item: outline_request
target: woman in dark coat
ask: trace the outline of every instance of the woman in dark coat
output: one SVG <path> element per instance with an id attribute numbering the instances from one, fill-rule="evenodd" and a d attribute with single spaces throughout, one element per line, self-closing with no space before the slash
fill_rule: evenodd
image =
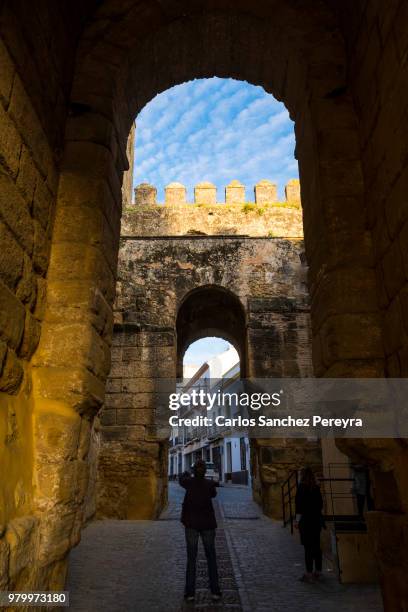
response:
<path id="1" fill-rule="evenodd" d="M 301 542 L 305 550 L 305 556 L 306 572 L 301 579 L 306 582 L 312 582 L 320 577 L 322 569 L 322 555 L 320 543 L 320 533 L 324 523 L 322 513 L 323 505 L 323 501 L 319 486 L 316 482 L 313 472 L 309 467 L 302 470 L 301 480 L 296 495 L 296 525 L 299 529 L 300 533 Z"/>

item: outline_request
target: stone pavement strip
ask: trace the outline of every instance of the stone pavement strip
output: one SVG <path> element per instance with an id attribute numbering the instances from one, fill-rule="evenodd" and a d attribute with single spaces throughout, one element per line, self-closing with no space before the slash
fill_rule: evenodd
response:
<path id="1" fill-rule="evenodd" d="M 201 542 L 197 570 L 197 592 L 194 604 L 184 604 L 183 599 L 185 564 L 185 545 L 183 528 L 179 521 L 183 490 L 175 484 L 170 484 L 170 504 L 158 521 L 95 521 L 84 530 L 81 543 L 71 554 L 67 588 L 70 592 L 70 608 L 75 612 L 111 611 L 171 612 L 199 610 L 203 612 L 217 611 L 244 612 L 297 612 L 301 610 L 309 612 L 380 612 L 382 608 L 379 588 L 371 585 L 340 585 L 335 577 L 327 573 L 322 583 L 310 585 L 298 582 L 303 570 L 303 549 L 278 522 L 265 518 L 251 499 L 249 489 L 242 487 L 220 487 L 216 508 L 218 527 L 216 542 L 223 602 L 215 604 L 211 602 L 208 591 L 206 562 Z"/>

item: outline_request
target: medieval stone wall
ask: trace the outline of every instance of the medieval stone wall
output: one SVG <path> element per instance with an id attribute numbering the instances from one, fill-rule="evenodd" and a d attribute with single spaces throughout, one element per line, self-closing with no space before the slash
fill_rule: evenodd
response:
<path id="1" fill-rule="evenodd" d="M 146 236 L 211 235 L 232 235 L 280 237 L 303 237 L 302 216 L 300 212 L 300 186 L 298 180 L 293 179 L 285 187 L 286 198 L 283 202 L 278 202 L 275 183 L 264 180 L 254 187 L 254 201 L 246 201 L 244 197 L 237 201 L 231 201 L 227 191 L 225 203 L 217 202 L 215 186 L 207 183 L 195 187 L 195 203 L 188 204 L 185 197 L 186 189 L 179 183 L 172 183 L 165 188 L 166 198 L 163 206 L 156 202 L 156 187 L 144 183 L 136 187 L 134 204 L 127 206 L 122 217 L 121 236 Z M 245 189 L 240 183 L 240 188 Z"/>
<path id="2" fill-rule="evenodd" d="M 266 213 L 259 214 L 259 205 L 245 209 L 245 203 L 226 204 L 190 205 L 172 201 L 170 206 L 141 207 L 136 189 L 137 206 L 124 214 L 119 260 L 113 353 L 105 406 L 100 416 L 102 439 L 99 460 L 97 513 L 101 516 L 125 518 L 145 518 L 155 516 L 163 503 L 167 474 L 165 463 L 165 441 L 157 442 L 154 438 L 154 387 L 157 378 L 175 378 L 178 360 L 176 320 L 180 306 L 193 290 L 217 287 L 232 293 L 240 302 L 245 313 L 245 369 L 247 377 L 311 376 L 311 343 L 308 292 L 306 286 L 307 269 L 303 249 L 300 203 L 288 208 L 270 204 Z M 258 477 L 253 478 L 256 493 L 266 512 L 280 516 L 280 485 L 290 470 L 308 460 L 319 463 L 319 453 L 315 444 L 301 445 L 287 441 L 282 452 L 282 441 L 253 443 L 262 455 Z M 201 330 L 201 338 L 217 331 L 207 328 Z M 261 450 L 262 445 L 267 446 L 269 461 L 264 461 L 266 449 Z M 248 236 L 236 235 L 245 228 Z M 167 221 L 164 230 L 160 226 L 163 219 Z M 221 328 L 217 330 L 221 336 L 227 332 Z M 205 302 L 205 290 L 201 299 Z"/>
<path id="3" fill-rule="evenodd" d="M 33 486 L 44 486 L 33 474 L 33 457 L 32 438 L 38 431 L 32 421 L 32 385 L 30 361 L 38 345 L 44 313 L 46 293 L 46 275 L 49 263 L 50 247 L 58 174 L 55 156 L 20 74 L 5 45 L 0 42 L 0 166 L 0 420 L 0 462 L 2 473 L 8 475 L 0 481 L 0 587 L 18 588 L 35 580 L 29 568 L 34 559 L 37 545 L 37 520 L 33 503 Z"/>
<path id="4" fill-rule="evenodd" d="M 64 158 L 67 115 L 78 117 L 87 112 L 83 106 L 69 103 L 79 32 L 94 2 L 85 0 L 80 7 L 64 0 L 58 3 L 36 3 L 2 2 L 0 10 L 0 283 L 0 463 L 2 475 L 0 482 L 0 587 L 12 589 L 62 587 L 65 580 L 65 553 L 79 538 L 83 515 L 82 504 L 77 500 L 85 495 L 87 479 L 87 428 L 78 413 L 67 408 L 67 396 L 71 393 L 73 382 L 66 384 L 67 378 L 48 351 L 38 351 L 41 331 L 48 330 L 48 337 L 61 339 L 58 324 L 64 317 L 59 299 L 70 302 L 69 291 L 49 293 L 51 239 L 62 241 L 61 232 L 55 232 L 55 213 L 61 163 Z M 49 368 L 53 363 L 58 377 L 53 392 L 45 389 L 52 377 Z M 46 316 L 46 308 L 53 301 L 58 304 L 53 314 Z M 62 473 L 70 475 L 65 485 L 61 479 Z"/>
<path id="5" fill-rule="evenodd" d="M 377 297 L 380 308 L 382 339 L 385 355 L 385 376 L 408 377 L 408 142 L 404 135 L 408 105 L 407 77 L 408 73 L 408 6 L 406 2 L 376 3 L 357 3 L 346 1 L 339 12 L 347 46 L 349 61 L 349 82 L 359 122 L 359 143 L 363 161 L 362 170 L 366 193 L 365 222 L 371 233 L 373 244 L 373 261 L 377 282 Z M 397 483 L 405 481 L 408 458 L 406 444 L 383 441 L 366 445 L 365 456 L 376 456 L 383 470 L 376 473 L 378 497 L 375 506 L 385 512 L 374 512 L 368 519 L 383 578 L 385 606 L 396 610 L 405 597 L 407 564 L 402 558 L 401 550 L 407 546 L 401 539 L 401 531 L 408 533 L 408 496 Z M 389 545 L 394 550 L 392 567 L 384 551 Z M 397 527 L 390 533 L 388 529 L 390 522 Z"/>
<path id="6" fill-rule="evenodd" d="M 240 78 L 261 86 L 285 103 L 295 122 L 301 182 L 312 319 L 314 371 L 316 375 L 357 376 L 406 375 L 407 337 L 406 281 L 407 223 L 406 85 L 408 26 L 406 1 L 330 0 L 323 2 L 201 2 L 153 3 L 148 1 L 45 0 L 41 2 L 2 1 L 0 65 L 1 119 L 0 154 L 5 197 L 1 214 L 5 225 L 1 264 L 1 341 L 7 344 L 11 377 L 20 390 L 1 391 L 0 439 L 2 513 L 0 582 L 2 587 L 62 587 L 66 554 L 79 539 L 88 474 L 87 455 L 93 417 L 103 401 L 105 379 L 110 360 L 111 304 L 113 300 L 123 172 L 127 170 L 126 144 L 136 113 L 158 92 L 192 78 L 216 76 Z M 344 449 L 352 456 L 371 465 L 376 492 L 376 513 L 371 513 L 369 529 L 380 561 L 386 610 L 396 610 L 407 603 L 407 448 L 402 440 L 372 442 L 355 441 Z M 46 245 L 44 217 L 33 209 L 31 171 L 51 192 L 50 217 L 59 183 L 51 262 L 48 272 L 47 326 L 43 326 L 33 391 L 30 391 L 30 366 L 20 349 L 23 323 L 43 317 L 32 305 L 26 289 L 17 296 L 21 274 L 6 255 L 12 249 L 28 271 L 28 285 L 36 284 L 39 297 L 44 271 L 31 271 L 32 253 Z M 241 190 L 234 188 L 230 197 L 242 197 Z"/>

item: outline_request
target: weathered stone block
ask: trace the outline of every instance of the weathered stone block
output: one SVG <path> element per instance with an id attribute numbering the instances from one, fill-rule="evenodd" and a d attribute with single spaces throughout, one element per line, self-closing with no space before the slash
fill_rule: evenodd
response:
<path id="1" fill-rule="evenodd" d="M 408 220 L 404 225 L 400 233 L 399 238 L 399 247 L 403 262 L 404 266 L 404 270 L 406 279 L 408 279 Z"/>
<path id="2" fill-rule="evenodd" d="M 104 400 L 105 386 L 103 382 L 89 371 L 80 368 L 75 361 L 75 367 L 37 367 L 32 371 L 34 392 L 42 403 L 47 400 L 58 401 L 70 406 L 82 414 L 88 414 L 92 416 L 99 410 Z"/>
<path id="3" fill-rule="evenodd" d="M 104 407 L 100 413 L 99 414 L 100 422 L 102 426 L 109 426 L 116 425 L 116 409 L 109 409 Z M 123 423 L 119 423 L 117 424 L 121 424 Z"/>
<path id="4" fill-rule="evenodd" d="M 108 378 L 106 385 L 106 392 L 109 393 L 120 393 L 122 389 L 122 383 L 121 379 L 118 379 Z"/>
<path id="5" fill-rule="evenodd" d="M 100 456 L 99 463 L 100 468 L 97 507 L 97 514 L 99 518 L 144 519 L 156 518 L 166 500 L 165 478 L 160 458 L 164 453 L 158 443 L 147 443 L 142 440 L 127 441 L 126 446 L 122 446 L 116 442 L 107 442 Z"/>
<path id="6" fill-rule="evenodd" d="M 111 307 L 107 302 L 101 292 L 95 284 L 85 281 L 67 280 L 48 282 L 47 293 L 47 303 L 48 307 L 47 316 L 49 321 L 56 322 L 82 322 L 86 320 L 90 321 L 95 329 L 100 333 L 103 339 L 110 342 L 110 334 L 112 322 L 112 311 Z"/>
<path id="7" fill-rule="evenodd" d="M 232 180 L 229 184 L 225 189 L 225 200 L 226 204 L 245 204 L 245 186 L 241 184 L 238 180 Z"/>
<path id="8" fill-rule="evenodd" d="M 0 134 L 0 161 L 14 177 L 16 176 L 18 171 L 20 154 L 22 143 L 20 136 L 13 122 L 0 103 L 0 121 L 2 128 Z"/>
<path id="9" fill-rule="evenodd" d="M 18 175 L 16 183 L 29 207 L 31 207 L 37 182 L 37 177 L 39 174 L 32 159 L 30 152 L 24 144 L 23 146 L 20 159 Z M 40 176 L 38 181 L 41 181 Z"/>
<path id="10" fill-rule="evenodd" d="M 185 186 L 180 183 L 174 182 L 165 187 L 165 205 L 177 205 L 186 203 L 186 190 Z"/>
<path id="11" fill-rule="evenodd" d="M 401 291 L 399 295 L 400 304 L 401 304 L 402 319 L 405 331 L 408 339 L 408 284 L 406 284 Z"/>
<path id="12" fill-rule="evenodd" d="M 54 167 L 54 160 L 46 137 L 41 124 L 22 83 L 20 78 L 17 74 L 14 79 L 10 102 L 9 111 L 10 115 L 21 133 L 24 134 L 24 138 L 43 174 L 45 177 Z"/>
<path id="13" fill-rule="evenodd" d="M 122 351 L 121 347 L 112 347 L 111 350 L 111 361 L 120 361 L 122 358 Z"/>
<path id="14" fill-rule="evenodd" d="M 38 481 L 44 498 L 51 497 L 53 485 L 50 481 L 50 470 L 54 469 L 53 481 L 58 482 L 57 471 L 66 469 L 66 462 L 73 462 L 77 457 L 81 424 L 81 417 L 68 405 L 60 404 L 58 412 L 51 409 L 56 403 L 49 403 L 48 405 L 44 402 L 34 414 L 34 424 L 37 441 L 37 452 L 42 460 L 43 468 Z"/>
<path id="15" fill-rule="evenodd" d="M 404 274 L 403 256 L 400 247 L 399 241 L 395 240 L 389 249 L 385 254 L 382 263 L 383 277 L 386 291 L 390 301 L 398 293 L 405 283 L 408 276 L 408 266 L 407 269 L 407 275 Z"/>
<path id="16" fill-rule="evenodd" d="M 45 230 L 48 226 L 54 202 L 54 197 L 47 185 L 46 182 L 39 177 L 37 181 L 34 195 L 33 208 L 33 217 L 38 220 L 41 225 Z"/>
<path id="17" fill-rule="evenodd" d="M 0 45 L 0 97 L 7 108 L 10 97 L 15 70 L 14 65 L 6 48 L 3 42 L 1 40 Z"/>
<path id="18" fill-rule="evenodd" d="M 117 145 L 115 141 L 116 139 L 115 126 L 114 122 L 101 114 L 96 112 L 75 115 L 68 118 L 66 130 L 66 136 L 67 140 L 80 140 L 97 143 L 103 145 L 107 148 Z"/>
<path id="19" fill-rule="evenodd" d="M 112 272 L 115 272 L 117 260 L 117 252 L 119 244 L 118 237 L 114 235 L 110 226 L 101 210 L 97 208 L 92 208 L 88 206 L 83 206 L 75 207 L 71 206 L 69 207 L 58 207 L 53 238 L 55 242 L 64 242 L 69 243 L 73 241 L 78 243 L 89 244 L 98 248 L 103 252 Z"/>
<path id="20" fill-rule="evenodd" d="M 77 504 L 81 504 L 81 500 L 73 498 L 71 504 L 60 504 L 46 508 L 42 508 L 43 514 L 40 525 L 39 544 L 37 551 L 37 557 L 40 568 L 52 568 L 51 576 L 59 588 L 63 587 L 65 580 L 64 561 L 69 550 L 78 542 L 76 534 L 77 521 L 75 519 Z M 67 473 L 73 477 L 73 465 L 67 465 Z"/>
<path id="21" fill-rule="evenodd" d="M 105 405 L 107 409 L 122 407 L 123 408 L 132 408 L 133 395 L 129 393 L 116 393 L 112 394 L 110 393 L 106 393 L 105 398 Z"/>
<path id="22" fill-rule="evenodd" d="M 19 351 L 20 356 L 27 360 L 31 358 L 35 351 L 38 345 L 40 337 L 41 329 L 40 323 L 32 316 L 30 312 L 26 312 L 25 326 L 22 341 Z"/>
<path id="23" fill-rule="evenodd" d="M 122 194 L 121 189 L 121 182 L 119 181 L 118 170 L 115 165 L 112 151 L 104 146 L 97 143 L 84 141 L 67 141 L 64 151 L 64 158 L 63 162 L 66 173 L 81 176 L 87 181 L 92 179 L 107 180 L 113 195 L 113 197 L 120 210 Z M 83 199 L 81 191 L 76 196 L 76 201 Z M 96 192 L 90 197 L 95 201 Z"/>
<path id="24" fill-rule="evenodd" d="M 117 425 L 147 425 L 153 422 L 154 414 L 152 410 L 144 409 L 117 409 Z"/>
<path id="25" fill-rule="evenodd" d="M 300 201 L 300 183 L 298 179 L 292 179 L 286 184 L 285 189 L 285 193 L 286 199 L 288 202 L 295 201 Z"/>
<path id="26" fill-rule="evenodd" d="M 97 208 L 101 210 L 109 222 L 114 233 L 118 235 L 120 231 L 121 221 L 121 204 L 114 199 L 108 183 L 106 177 L 96 178 L 82 175 L 78 173 L 74 174 L 63 173 L 60 179 L 58 193 L 58 198 L 59 204 L 63 207 L 78 207 L 87 206 L 91 208 Z"/>
<path id="27" fill-rule="evenodd" d="M 321 196 L 324 200 L 329 197 L 354 197 L 352 196 L 362 197 L 364 190 L 364 183 L 360 159 L 354 161 L 341 159 L 331 162 L 330 164 L 321 166 L 320 184 Z"/>
<path id="28" fill-rule="evenodd" d="M 13 394 L 17 393 L 22 382 L 24 374 L 23 368 L 15 353 L 12 349 L 8 349 L 6 359 L 0 380 L 0 391 Z"/>
<path id="29" fill-rule="evenodd" d="M 323 368 L 319 375 L 316 371 L 316 376 L 325 376 L 329 378 L 382 378 L 385 376 L 384 363 L 384 358 L 370 359 L 361 359 L 363 360 L 354 359 L 347 361 L 336 362 L 327 368 Z"/>
<path id="30" fill-rule="evenodd" d="M 122 349 L 121 350 L 121 360 L 124 362 L 128 362 L 137 360 L 140 361 L 142 360 L 142 347 L 140 346 L 137 346 L 133 347 L 126 347 Z M 116 359 L 112 360 L 115 361 L 119 361 Z"/>
<path id="31" fill-rule="evenodd" d="M 48 280 L 53 282 L 76 280 L 84 281 L 88 280 L 92 282 L 92 286 L 97 286 L 108 303 L 114 300 L 115 291 L 114 276 L 105 258 L 100 250 L 93 246 L 76 243 L 64 243 L 62 244 L 54 244 L 52 253 L 53 263 L 48 276 Z M 68 259 L 70 265 L 68 271 L 66 263 Z"/>
<path id="32" fill-rule="evenodd" d="M 1 375 L 6 358 L 7 352 L 7 344 L 4 342 L 0 340 L 0 375 Z"/>
<path id="33" fill-rule="evenodd" d="M 28 578 L 30 570 L 34 562 L 35 558 L 36 533 L 35 529 L 38 519 L 32 516 L 26 516 L 13 519 L 8 525 L 5 538 L 8 545 L 9 553 L 9 578 L 11 587 L 15 589 L 18 585 L 22 587 Z"/>
<path id="34" fill-rule="evenodd" d="M 382 340 L 378 316 L 376 313 L 362 313 L 360 314 L 347 314 L 332 316 L 327 319 L 321 328 L 322 350 L 324 361 L 327 366 L 338 360 L 359 359 L 382 358 L 383 354 Z"/>
<path id="35" fill-rule="evenodd" d="M 24 261 L 22 278 L 19 281 L 16 292 L 16 297 L 29 307 L 30 310 L 33 310 L 36 302 L 37 294 L 37 277 L 33 269 L 31 260 L 24 252 Z"/>
<path id="36" fill-rule="evenodd" d="M 128 431 L 127 427 L 123 425 L 114 425 L 116 426 L 101 427 L 102 440 L 109 442 L 122 441 L 126 441 L 127 437 Z"/>
<path id="37" fill-rule="evenodd" d="M 0 242 L 1 246 L 0 253 L 0 279 L 12 290 L 14 290 L 18 283 L 23 273 L 24 253 L 12 234 L 8 229 L 4 223 L 0 219 Z"/>
<path id="38" fill-rule="evenodd" d="M 0 214 L 16 237 L 21 247 L 31 256 L 33 248 L 33 223 L 29 213 L 28 206 L 13 182 L 8 176 L 0 172 Z"/>
<path id="39" fill-rule="evenodd" d="M 388 356 L 396 351 L 403 346 L 404 333 L 404 329 L 402 321 L 402 315 L 401 302 L 398 295 L 396 296 L 389 306 L 385 314 L 383 326 L 384 326 L 384 338 L 385 352 Z"/>
<path id="40" fill-rule="evenodd" d="M 400 368 L 400 376 L 404 378 L 408 378 L 408 345 L 401 348 L 398 352 L 398 356 Z"/>
<path id="41" fill-rule="evenodd" d="M 142 425 L 117 425 L 110 427 L 103 427 L 101 430 L 103 439 L 107 441 L 136 442 L 144 440 L 146 436 L 146 428 Z"/>
<path id="42" fill-rule="evenodd" d="M 103 379 L 109 373 L 110 365 L 110 348 L 99 335 L 94 328 L 83 323 L 52 323 L 43 321 L 41 343 L 36 355 L 36 363 L 52 367 L 69 367 L 73 364 L 81 365 L 91 372 Z M 58 336 L 58 344 L 54 341 Z"/>
<path id="43" fill-rule="evenodd" d="M 133 394 L 140 393 L 149 393 L 154 391 L 155 385 L 155 380 L 152 378 L 122 378 L 122 390 Z"/>
<path id="44" fill-rule="evenodd" d="M 385 215 L 390 234 L 393 239 L 396 236 L 408 218 L 408 166 L 407 166 L 395 183 L 387 199 L 387 204 L 385 207 Z"/>
<path id="45" fill-rule="evenodd" d="M 249 298 L 249 308 L 251 313 L 263 313 L 267 312 L 276 313 L 296 312 L 301 304 L 298 304 L 298 299 L 284 296 L 279 297 L 261 298 Z"/>
<path id="46" fill-rule="evenodd" d="M 37 289 L 34 310 L 34 316 L 39 320 L 43 320 L 45 314 L 46 300 L 47 288 L 47 284 L 46 280 L 40 277 L 36 277 L 36 283 Z"/>
<path id="47" fill-rule="evenodd" d="M 20 344 L 24 329 L 24 324 L 26 311 L 24 307 L 21 303 L 5 285 L 0 282 L 0 337 L 8 343 L 12 348 L 16 349 Z"/>
<path id="48" fill-rule="evenodd" d="M 314 291 L 312 300 L 313 316 L 312 324 L 314 330 L 319 329 L 325 319 L 331 315 L 363 312 L 374 312 L 378 309 L 377 302 L 377 289 L 374 275 L 371 269 L 362 268 L 355 266 L 353 269 L 349 268 L 342 268 L 337 270 L 333 270 L 325 274 L 320 276 L 319 282 Z"/>
<path id="49" fill-rule="evenodd" d="M 260 181 L 256 184 L 254 189 L 255 197 L 255 203 L 261 205 L 276 202 L 278 198 L 277 195 L 277 185 L 271 181 L 265 179 Z"/>
<path id="50" fill-rule="evenodd" d="M 194 198 L 195 204 L 216 204 L 216 189 L 215 185 L 209 182 L 201 182 L 195 186 L 194 191 Z"/>
<path id="51" fill-rule="evenodd" d="M 8 590 L 9 578 L 9 546 L 6 540 L 3 536 L 4 534 L 0 538 L 0 588 L 3 590 Z"/>
<path id="52" fill-rule="evenodd" d="M 41 275 L 45 275 L 48 267 L 50 252 L 50 241 L 46 233 L 38 221 L 34 221 L 34 243 L 33 262 L 35 270 Z"/>
<path id="53" fill-rule="evenodd" d="M 132 407 L 137 408 L 153 408 L 156 406 L 158 399 L 157 395 L 154 393 L 140 392 L 133 394 L 132 399 Z"/>
<path id="54" fill-rule="evenodd" d="M 407 515 L 400 512 L 372 511 L 367 513 L 367 518 L 369 533 L 372 539 L 382 578 L 384 609 L 398 610 L 402 602 L 408 601 L 408 590 L 406 576 L 406 569 L 408 565 L 407 553 L 408 531 L 408 524 Z"/>
<path id="55" fill-rule="evenodd" d="M 113 362 L 110 373 L 112 377 L 128 379 L 139 379 L 137 378 L 145 379 L 151 377 L 152 379 L 157 378 L 171 378 L 173 374 L 173 369 L 170 364 L 153 362 L 146 363 L 146 362 L 137 363 L 131 362 Z"/>

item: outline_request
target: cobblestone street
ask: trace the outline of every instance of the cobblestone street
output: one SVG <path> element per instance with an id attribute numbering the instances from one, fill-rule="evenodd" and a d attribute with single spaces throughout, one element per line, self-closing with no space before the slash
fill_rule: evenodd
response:
<path id="1" fill-rule="evenodd" d="M 76 612 L 89 612 L 95 610 L 153 612 L 174 612 L 184 610 L 247 612 L 287 611 L 328 612 L 340 610 L 344 612 L 380 612 L 382 608 L 379 588 L 369 585 L 341 585 L 333 574 L 326 572 L 322 582 L 317 584 L 304 584 L 298 580 L 303 571 L 303 549 L 279 523 L 262 516 L 257 506 L 251 499 L 249 490 L 244 487 L 223 487 L 219 489 L 216 507 L 218 517 L 217 550 L 223 600 L 219 605 L 211 603 L 207 589 L 206 560 L 200 544 L 195 604 L 183 604 L 183 593 L 185 562 L 185 546 L 183 528 L 179 521 L 180 506 L 184 491 L 175 484 L 171 484 L 169 506 L 158 521 L 101 521 L 92 523 L 84 530 L 81 543 L 71 554 L 67 588 L 70 592 L 71 609 Z"/>

